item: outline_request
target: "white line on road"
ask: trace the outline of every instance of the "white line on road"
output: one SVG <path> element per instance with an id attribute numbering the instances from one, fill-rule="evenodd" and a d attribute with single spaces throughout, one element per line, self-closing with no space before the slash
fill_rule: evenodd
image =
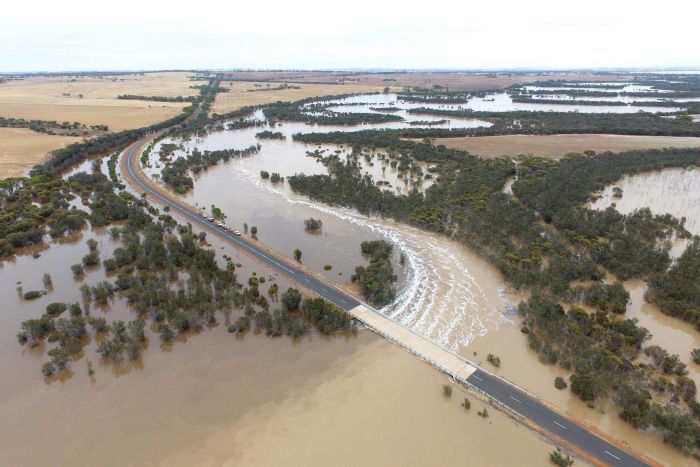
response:
<path id="1" fill-rule="evenodd" d="M 609 455 L 613 457 L 618 460 L 622 460 L 620 458 L 606 450 L 604 452 Z"/>
<path id="2" fill-rule="evenodd" d="M 472 375 L 474 378 L 480 380 L 478 381 L 483 381 L 482 378 L 479 377 L 475 375 Z"/>
<path id="3" fill-rule="evenodd" d="M 558 421 L 553 421 L 553 423 L 554 423 L 560 427 L 565 430 L 567 430 L 567 428 L 563 425 L 557 422 Z"/>
<path id="4" fill-rule="evenodd" d="M 514 397 L 513 396 L 509 396 L 510 398 L 519 403 L 522 404 L 522 402 Z"/>

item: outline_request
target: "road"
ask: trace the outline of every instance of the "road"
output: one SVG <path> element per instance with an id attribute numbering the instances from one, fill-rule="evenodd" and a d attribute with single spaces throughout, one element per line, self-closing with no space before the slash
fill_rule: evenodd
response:
<path id="1" fill-rule="evenodd" d="M 518 417 L 531 422 L 589 456 L 606 465 L 621 466 L 645 466 L 650 465 L 629 452 L 618 447 L 559 413 L 549 408 L 541 401 L 509 382 L 472 363 L 478 369 L 464 381 L 466 383 L 507 408 Z M 168 206 L 194 225 L 216 233 L 236 246 L 245 250 L 258 259 L 310 290 L 348 312 L 362 303 L 347 293 L 294 266 L 291 262 L 284 262 L 254 242 L 242 237 L 237 236 L 204 219 L 199 212 L 156 186 L 136 167 L 139 161 L 140 151 L 153 136 L 148 136 L 127 148 L 123 154 L 125 167 L 131 179 L 137 187 L 159 203 Z"/>

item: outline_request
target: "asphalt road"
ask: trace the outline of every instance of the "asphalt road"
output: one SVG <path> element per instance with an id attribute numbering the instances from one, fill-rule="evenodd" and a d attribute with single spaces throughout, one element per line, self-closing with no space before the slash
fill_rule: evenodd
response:
<path id="1" fill-rule="evenodd" d="M 254 242 L 242 236 L 237 236 L 203 218 L 199 212 L 179 203 L 175 199 L 163 195 L 146 181 L 142 177 L 133 166 L 140 159 L 137 155 L 141 144 L 135 144 L 126 151 L 127 167 L 130 176 L 147 195 L 158 200 L 162 204 L 168 205 L 193 224 L 216 232 L 227 240 L 246 250 L 260 260 L 322 297 L 347 311 L 361 304 L 357 299 L 335 287 L 325 284 L 316 277 L 301 270 L 285 265 Z"/>
<path id="2" fill-rule="evenodd" d="M 606 464 L 616 466 L 645 466 L 649 465 L 547 407 L 540 401 L 505 380 L 495 376 L 477 367 L 477 371 L 467 379 L 467 383 L 507 407 L 522 418 L 528 420 L 582 450 Z M 347 311 L 361 304 L 358 300 L 337 288 L 326 284 L 314 276 L 292 266 L 281 262 L 254 242 L 235 235 L 202 218 L 199 212 L 179 203 L 175 198 L 165 196 L 151 185 L 133 166 L 139 162 L 138 151 L 150 136 L 131 146 L 125 153 L 127 169 L 133 181 L 149 196 L 170 207 L 195 225 L 214 231 L 237 246 L 241 247 L 263 262 L 334 304 Z"/>
<path id="3" fill-rule="evenodd" d="M 525 392 L 504 380 L 482 370 L 478 369 L 466 380 L 469 384 L 506 406 L 522 418 L 530 420 L 547 431 L 576 446 L 580 449 L 596 457 L 605 464 L 617 466 L 645 466 L 649 465 L 617 447 L 549 408 Z"/>

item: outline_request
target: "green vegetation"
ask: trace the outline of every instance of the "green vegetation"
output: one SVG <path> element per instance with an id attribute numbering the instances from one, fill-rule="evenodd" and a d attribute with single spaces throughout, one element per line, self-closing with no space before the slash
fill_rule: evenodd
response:
<path id="1" fill-rule="evenodd" d="M 554 385 L 556 389 L 561 390 L 565 389 L 567 387 L 567 383 L 565 382 L 564 378 L 557 376 L 554 381 Z"/>
<path id="2" fill-rule="evenodd" d="M 295 248 L 294 253 L 294 257 L 297 262 L 301 262 L 302 252 L 299 248 Z"/>
<path id="3" fill-rule="evenodd" d="M 391 302 L 395 297 L 396 291 L 392 284 L 398 279 L 394 274 L 391 262 L 392 245 L 384 240 L 376 240 L 374 241 L 362 241 L 361 246 L 362 254 L 368 257 L 370 261 L 369 267 L 357 266 L 351 280 L 359 284 L 363 295 L 370 304 L 378 306 L 382 306 Z"/>
<path id="4" fill-rule="evenodd" d="M 188 175 L 188 171 L 196 175 L 221 161 L 227 162 L 230 158 L 246 157 L 259 152 L 260 145 L 253 145 L 249 147 L 241 150 L 231 149 L 201 152 L 195 149 L 190 155 L 176 158 L 172 161 L 167 161 L 164 167 L 161 171 L 161 178 L 167 185 L 171 186 L 176 193 L 185 193 L 193 188 L 193 179 Z"/>
<path id="5" fill-rule="evenodd" d="M 668 251 L 672 238 L 689 236 L 681 219 L 654 215 L 646 208 L 624 215 L 613 209 L 594 211 L 586 207 L 593 194 L 627 174 L 667 168 L 700 165 L 699 149 L 675 149 L 572 155 L 558 161 L 529 157 L 520 159 L 512 196 L 500 193 L 506 179 L 517 171 L 512 161 L 504 159 L 479 159 L 464 152 L 400 139 L 407 131 L 364 131 L 357 132 L 295 135 L 295 139 L 313 144 L 332 143 L 352 146 L 352 156 L 343 161 L 334 155 L 321 158 L 328 168 L 328 175 L 296 175 L 287 179 L 293 190 L 318 201 L 354 208 L 363 213 L 389 217 L 449 236 L 472 248 L 497 267 L 511 285 L 533 289 L 532 298 L 519 306 L 525 321 L 523 333 L 544 364 L 557 364 L 572 372 L 569 386 L 574 394 L 591 405 L 600 399 L 612 399 L 618 406 L 621 418 L 636 427 L 654 426 L 670 444 L 689 452 L 700 448 L 700 431 L 690 412 L 700 405 L 694 399 L 694 390 L 677 358 L 652 349 L 656 361 L 645 363 L 651 357 L 642 351 L 649 332 L 623 316 L 630 296 L 621 283 L 604 280 L 608 269 L 623 281 L 630 278 L 650 279 L 654 285 L 650 289 L 659 303 L 666 297 L 666 307 L 692 304 L 697 280 L 695 243 L 672 268 Z M 422 193 L 414 189 L 402 195 L 379 187 L 357 167 L 355 160 L 366 150 L 374 151 L 378 148 L 387 153 L 429 163 L 435 183 Z M 587 304 L 596 310 L 590 314 L 574 306 L 566 313 L 560 302 Z M 646 115 L 632 116 L 634 121 L 645 121 Z"/>
<path id="6" fill-rule="evenodd" d="M 670 269 L 661 271 L 652 277 L 645 297 L 649 302 L 654 303 L 665 313 L 680 318 L 693 324 L 700 330 L 700 280 L 700 240 L 696 237 L 683 253 L 673 264 Z"/>
<path id="7" fill-rule="evenodd" d="M 495 367 L 500 367 L 501 363 L 500 358 L 490 353 L 487 356 L 487 361 L 493 365 Z"/>
<path id="8" fill-rule="evenodd" d="M 452 386 L 448 384 L 444 384 L 442 387 L 443 391 L 443 395 L 446 397 L 451 397 L 452 393 Z"/>
<path id="9" fill-rule="evenodd" d="M 551 452 L 549 456 L 551 462 L 556 465 L 560 467 L 568 467 L 574 464 L 574 461 L 567 455 L 562 454 L 560 449 L 558 446 L 556 450 Z"/>
<path id="10" fill-rule="evenodd" d="M 199 99 L 194 96 L 174 96 L 176 97 L 168 96 L 155 96 L 133 95 L 119 95 L 116 99 L 129 100 L 140 100 L 160 102 L 178 102 L 176 103 L 185 102 L 195 102 Z"/>
<path id="11" fill-rule="evenodd" d="M 200 237 L 193 232 L 191 226 L 178 226 L 170 215 L 160 213 L 143 199 L 125 192 L 115 193 L 116 185 L 101 173 L 78 173 L 65 180 L 48 176 L 2 180 L 0 204 L 4 207 L 3 245 L 10 254 L 16 245 L 8 241 L 14 232 L 37 232 L 31 237 L 24 237 L 35 243 L 41 242 L 47 231 L 56 239 L 69 231 L 62 223 L 66 214 L 77 220 L 72 226 L 72 231 L 78 231 L 88 224 L 102 227 L 114 221 L 124 221 L 108 230 L 113 240 L 120 242 L 110 257 L 100 261 L 99 243 L 93 239 L 86 241 L 89 252 L 81 262 L 70 267 L 74 276 L 87 276 L 80 287 L 83 304 L 50 303 L 41 318 L 24 320 L 17 335 L 20 344 L 34 347 L 43 341 L 57 344 L 46 353 L 51 359 L 42 366 L 42 373 L 50 378 L 68 368 L 71 362 L 79 358 L 84 346 L 90 342 L 88 324 L 99 337 L 97 351 L 101 358 L 117 366 L 139 359 L 149 339 L 146 329 L 153 330 L 163 342 L 171 342 L 176 335 L 195 332 L 216 326 L 219 314 L 240 333 L 254 326 L 272 336 L 287 335 L 300 336 L 309 329 L 308 323 L 324 333 L 355 329 L 352 321 L 346 313 L 322 299 L 306 299 L 294 289 L 283 294 L 282 309 L 270 311 L 270 305 L 258 288 L 265 280 L 253 276 L 246 287 L 237 280 L 236 269 L 229 257 L 223 269 L 216 263 L 214 251 L 200 247 Z M 124 299 L 135 316 L 132 320 L 108 322 L 104 317 L 91 315 L 108 309 L 116 299 Z M 111 279 L 91 283 L 82 265 L 97 267 L 101 262 Z M 80 197 L 87 210 L 68 208 L 68 200 Z M 23 293 L 28 300 L 45 295 L 44 290 Z M 271 299 L 277 296 L 277 284 L 268 288 Z M 52 286 L 51 278 L 47 274 L 41 279 L 48 287 Z M 233 323 L 228 322 L 233 313 L 239 314 Z"/>
<path id="12" fill-rule="evenodd" d="M 27 120 L 20 118 L 7 118 L 0 116 L 0 128 L 28 128 L 36 132 L 52 135 L 59 134 L 70 136 L 78 136 L 91 134 L 88 130 L 108 131 L 108 127 L 104 125 L 93 125 L 89 127 L 78 122 L 64 122 L 37 120 Z"/>
<path id="13" fill-rule="evenodd" d="M 267 130 L 260 132 L 255 135 L 258 139 L 273 139 L 282 140 L 286 139 L 284 135 L 280 132 L 274 132 Z"/>
<path id="14" fill-rule="evenodd" d="M 461 405 L 465 410 L 469 410 L 471 406 L 471 403 L 469 399 L 465 397 Z"/>
<path id="15" fill-rule="evenodd" d="M 433 136 L 483 136 L 517 134 L 534 134 L 538 135 L 557 134 L 577 134 L 598 133 L 632 135 L 700 136 L 700 126 L 685 118 L 667 118 L 658 114 L 642 112 L 624 114 L 608 113 L 599 113 L 528 111 L 494 112 L 419 108 L 409 110 L 409 113 L 435 115 L 449 117 L 474 118 L 492 122 L 493 126 L 469 129 L 432 131 Z"/>
<path id="16" fill-rule="evenodd" d="M 304 219 L 305 231 L 310 232 L 318 232 L 321 230 L 322 226 L 322 221 L 323 220 L 319 219 L 310 218 L 305 220 Z"/>
<path id="17" fill-rule="evenodd" d="M 280 102 L 264 108 L 263 111 L 266 118 L 272 122 L 281 120 L 286 121 L 296 121 L 314 124 L 329 125 L 355 125 L 367 123 L 377 123 L 399 121 L 404 119 L 398 115 L 394 115 L 375 113 L 343 113 L 326 110 L 323 105 L 313 105 L 305 106 L 307 100 L 297 101 L 298 102 L 284 103 Z"/>

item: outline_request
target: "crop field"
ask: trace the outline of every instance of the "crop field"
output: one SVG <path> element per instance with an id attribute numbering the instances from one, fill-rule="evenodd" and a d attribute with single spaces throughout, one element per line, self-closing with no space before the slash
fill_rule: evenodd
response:
<path id="1" fill-rule="evenodd" d="M 172 117 L 181 112 L 186 103 L 178 103 L 132 100 L 119 100 L 117 96 L 127 94 L 134 95 L 175 97 L 196 95 L 199 91 L 189 87 L 203 82 L 190 81 L 191 73 L 179 72 L 168 72 L 109 76 L 69 77 L 32 77 L 19 80 L 9 80 L 0 84 L 0 116 L 16 118 L 78 122 L 87 125 L 107 125 L 109 129 L 115 131 L 146 126 Z"/>
<path id="2" fill-rule="evenodd" d="M 434 145 L 442 144 L 450 148 L 465 150 L 473 154 L 489 158 L 503 156 L 513 156 L 529 154 L 559 159 L 568 153 L 589 150 L 598 152 L 609 151 L 616 152 L 639 149 L 659 149 L 669 147 L 700 147 L 700 138 L 694 137 L 648 136 L 637 136 L 590 134 L 567 134 L 565 135 L 519 135 L 447 138 L 438 138 L 434 140 Z"/>
<path id="3" fill-rule="evenodd" d="M 378 73 L 326 72 L 240 71 L 227 74 L 233 79 L 240 80 L 309 83 L 319 83 L 374 86 L 411 87 L 431 88 L 436 85 L 445 86 L 452 89 L 480 91 L 489 90 L 501 90 L 513 84 L 521 84 L 539 80 L 553 79 L 591 81 L 614 81 L 628 79 L 627 75 L 608 75 L 570 72 L 553 75 L 547 74 L 522 74 L 500 73 L 488 74 L 444 72 Z"/>
<path id="4" fill-rule="evenodd" d="M 253 82 L 223 81 L 220 85 L 229 92 L 218 93 L 212 109 L 213 113 L 223 114 L 247 106 L 272 103 L 279 101 L 294 101 L 310 97 L 343 94 L 380 92 L 388 85 L 378 86 L 351 84 L 319 84 L 279 83 L 263 82 L 259 83 Z M 278 89 L 283 84 L 290 85 L 285 89 Z"/>
<path id="5" fill-rule="evenodd" d="M 54 136 L 38 133 L 26 128 L 0 128 L 0 179 L 4 178 L 24 175 L 29 169 L 43 158 L 48 152 L 82 140 L 80 137 Z"/>

